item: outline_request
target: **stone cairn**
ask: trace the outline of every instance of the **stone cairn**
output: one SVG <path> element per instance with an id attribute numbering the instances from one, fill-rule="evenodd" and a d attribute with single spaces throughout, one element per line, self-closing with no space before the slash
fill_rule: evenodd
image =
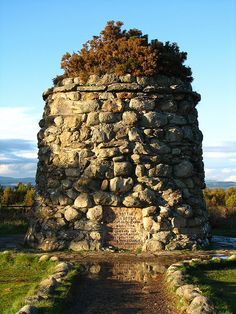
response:
<path id="1" fill-rule="evenodd" d="M 56 86 L 44 92 L 43 97 L 46 102 L 43 117 L 39 124 L 41 128 L 38 134 L 39 157 L 36 180 L 38 193 L 35 200 L 32 223 L 26 236 L 26 242 L 31 246 L 44 250 L 55 250 L 68 248 L 76 251 L 83 250 L 99 250 L 110 246 L 127 249 L 149 251 L 201 248 L 208 244 L 208 218 L 202 191 L 205 186 L 202 156 L 202 134 L 198 127 L 198 116 L 195 107 L 201 96 L 193 91 L 190 84 L 173 77 L 162 76 L 150 77 L 117 76 L 109 74 L 101 77 L 91 75 L 86 84 L 82 84 L 79 78 L 67 78 Z"/>

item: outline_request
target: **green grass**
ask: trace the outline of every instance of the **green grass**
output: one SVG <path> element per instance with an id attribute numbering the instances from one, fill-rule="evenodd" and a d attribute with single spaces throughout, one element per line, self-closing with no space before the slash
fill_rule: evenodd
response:
<path id="1" fill-rule="evenodd" d="M 32 295 L 37 287 L 40 281 L 48 276 L 52 270 L 56 262 L 47 261 L 38 263 L 38 256 L 20 253 L 15 256 L 10 253 L 1 253 L 0 256 L 0 314 L 15 314 L 24 303 L 24 299 L 28 296 Z"/>
<path id="2" fill-rule="evenodd" d="M 216 307 L 217 313 L 224 314 L 231 314 L 236 313 L 236 262 L 225 261 L 223 262 L 210 262 L 206 264 L 201 265 L 187 266 L 185 268 L 189 276 L 189 282 L 199 286 L 205 296 L 208 296 L 213 302 Z"/>
<path id="3" fill-rule="evenodd" d="M 65 282 L 56 289 L 55 294 L 53 299 L 46 301 L 42 301 L 37 304 L 37 306 L 39 309 L 39 314 L 56 314 L 61 313 L 61 308 L 62 308 L 66 298 L 67 298 L 70 292 L 70 289 L 73 283 L 73 280 L 77 274 L 77 270 L 73 270 L 68 273 L 66 280 L 65 281 Z"/>
<path id="4" fill-rule="evenodd" d="M 25 234 L 27 230 L 28 226 L 28 225 L 25 221 L 21 220 L 15 220 L 11 221 L 5 221 L 0 223 L 0 236 L 6 235 L 19 234 Z"/>
<path id="5" fill-rule="evenodd" d="M 212 234 L 215 235 L 223 236 L 232 237 L 236 237 L 236 228 L 219 228 L 215 229 L 212 229 Z"/>

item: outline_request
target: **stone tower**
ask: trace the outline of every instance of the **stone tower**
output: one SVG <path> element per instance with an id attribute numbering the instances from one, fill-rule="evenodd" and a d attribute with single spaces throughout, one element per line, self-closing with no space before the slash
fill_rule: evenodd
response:
<path id="1" fill-rule="evenodd" d="M 106 75 L 102 77 L 91 76 L 86 84 L 82 84 L 78 78 L 64 79 L 60 85 L 46 91 L 43 95 L 46 104 L 38 135 L 39 158 L 37 172 L 37 195 L 33 211 L 33 220 L 26 237 L 27 244 L 45 250 L 54 250 L 68 248 L 76 251 L 83 250 L 97 250 L 110 246 L 132 250 L 142 249 L 148 251 L 201 248 L 207 244 L 208 226 L 207 215 L 202 190 L 205 186 L 204 181 L 204 171 L 202 159 L 202 134 L 198 127 L 198 116 L 195 107 L 200 99 L 200 95 L 192 91 L 191 84 L 173 77 L 159 76 L 149 78 L 141 77 Z"/>

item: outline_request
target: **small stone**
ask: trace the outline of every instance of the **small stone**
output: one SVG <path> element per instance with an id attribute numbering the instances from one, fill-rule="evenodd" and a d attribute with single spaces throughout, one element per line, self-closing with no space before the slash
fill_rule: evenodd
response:
<path id="1" fill-rule="evenodd" d="M 72 241 L 69 246 L 69 249 L 76 252 L 83 251 L 88 251 L 90 249 L 89 244 L 87 240 L 82 240 L 84 241 Z"/>
<path id="2" fill-rule="evenodd" d="M 110 189 L 112 192 L 119 193 L 124 193 L 130 190 L 133 186 L 133 179 L 131 177 L 125 178 L 120 177 L 116 177 L 110 180 Z"/>
<path id="3" fill-rule="evenodd" d="M 130 162 L 115 162 L 114 165 L 114 176 L 129 176 L 131 174 L 132 170 L 132 166 Z"/>
<path id="4" fill-rule="evenodd" d="M 128 135 L 130 141 L 133 142 L 141 142 L 142 140 L 142 135 L 140 134 L 140 130 L 136 128 L 133 128 L 129 130 Z"/>
<path id="5" fill-rule="evenodd" d="M 99 113 L 97 112 L 92 112 L 88 113 L 88 114 L 86 122 L 86 125 L 91 126 L 100 124 L 99 123 Z"/>
<path id="6" fill-rule="evenodd" d="M 146 98 L 135 98 L 131 99 L 129 106 L 132 109 L 134 109 L 138 111 L 146 111 L 153 110 L 155 106 L 155 100 L 150 99 Z"/>
<path id="7" fill-rule="evenodd" d="M 154 176 L 161 177 L 170 177 L 172 172 L 172 167 L 170 165 L 164 164 L 158 164 L 156 167 L 149 170 L 149 175 L 150 177 Z"/>
<path id="8" fill-rule="evenodd" d="M 42 255 L 39 259 L 39 262 L 44 262 L 49 260 L 50 256 L 47 254 Z"/>
<path id="9" fill-rule="evenodd" d="M 169 241 L 172 237 L 172 232 L 170 231 L 159 231 L 158 233 L 154 234 L 153 235 L 153 239 L 160 241 L 164 243 L 170 242 Z"/>
<path id="10" fill-rule="evenodd" d="M 61 126 L 63 123 L 63 118 L 61 116 L 57 116 L 59 117 L 54 118 L 54 122 L 56 125 L 57 126 Z"/>
<path id="11" fill-rule="evenodd" d="M 56 265 L 55 270 L 55 272 L 68 272 L 70 268 L 69 264 L 66 262 L 60 262 L 60 263 Z"/>
<path id="12" fill-rule="evenodd" d="M 96 205 L 116 206 L 119 204 L 119 200 L 118 196 L 114 195 L 113 193 L 102 191 L 98 191 L 93 194 L 93 198 Z"/>
<path id="13" fill-rule="evenodd" d="M 188 302 L 189 303 L 196 297 L 201 295 L 201 290 L 199 288 L 192 286 L 194 285 L 188 284 L 186 285 L 181 286 L 176 290 L 176 294 L 180 297 L 185 299 L 184 300 Z"/>
<path id="14" fill-rule="evenodd" d="M 183 133 L 181 129 L 177 127 L 171 127 L 173 128 L 169 128 L 166 132 L 166 137 L 165 135 L 166 141 L 171 142 L 181 142 L 183 135 Z"/>
<path id="15" fill-rule="evenodd" d="M 66 95 L 67 99 L 77 101 L 81 99 L 81 94 L 78 92 L 67 92 Z"/>
<path id="16" fill-rule="evenodd" d="M 34 314 L 38 313 L 38 311 L 37 307 L 36 307 L 32 305 L 26 305 L 22 307 L 17 313 L 18 314 Z"/>
<path id="17" fill-rule="evenodd" d="M 150 140 L 150 145 L 157 153 L 158 154 L 169 154 L 171 151 L 170 147 L 165 144 L 164 143 L 159 141 L 158 139 L 154 138 Z"/>
<path id="18" fill-rule="evenodd" d="M 74 206 L 76 208 L 83 208 L 90 207 L 92 206 L 92 202 L 88 194 L 86 193 L 82 193 L 75 199 Z"/>
<path id="19" fill-rule="evenodd" d="M 150 217 L 144 217 L 143 220 L 143 226 L 145 231 L 150 231 L 152 227 L 153 223 L 153 219 Z"/>
<path id="20" fill-rule="evenodd" d="M 112 124 L 102 124 L 104 125 L 94 126 L 92 129 L 92 141 L 95 143 L 103 143 L 112 140 L 113 136 L 114 138 L 114 133 L 113 129 Z"/>
<path id="21" fill-rule="evenodd" d="M 119 77 L 117 75 L 113 74 L 106 74 L 102 76 L 97 82 L 97 84 L 102 85 L 108 85 L 119 81 Z"/>
<path id="22" fill-rule="evenodd" d="M 150 239 L 152 240 L 148 240 L 146 243 L 146 251 L 149 251 L 154 253 L 160 251 L 164 249 L 164 245 L 163 242 L 156 240 Z"/>
<path id="23" fill-rule="evenodd" d="M 120 99 L 115 100 L 111 99 L 109 99 L 103 103 L 102 107 L 102 111 L 113 112 L 120 112 L 122 111 L 124 106 L 122 100 Z"/>
<path id="24" fill-rule="evenodd" d="M 161 127 L 167 124 L 167 115 L 163 113 L 157 112 L 150 112 L 146 113 L 142 116 L 141 125 L 145 127 L 152 128 L 156 128 Z"/>
<path id="25" fill-rule="evenodd" d="M 136 83 L 114 83 L 110 85 L 109 85 L 107 89 L 109 91 L 116 91 L 114 92 L 119 91 L 117 92 L 122 91 L 136 91 L 140 90 L 140 86 Z"/>
<path id="26" fill-rule="evenodd" d="M 73 101 L 73 105 L 72 106 L 74 113 L 78 114 L 81 113 L 87 113 L 97 111 L 99 110 L 100 106 L 97 100 L 89 100 L 85 101 Z"/>
<path id="27" fill-rule="evenodd" d="M 236 261 L 236 254 L 232 254 L 234 255 L 230 255 L 227 259 L 229 261 Z"/>
<path id="28" fill-rule="evenodd" d="M 55 262 L 59 261 L 59 258 L 56 256 L 51 256 L 50 259 L 50 261 Z"/>
<path id="29" fill-rule="evenodd" d="M 174 206 L 180 203 L 181 203 L 182 199 L 182 192 L 179 190 L 174 191 L 171 189 L 169 189 L 162 192 L 162 198 L 166 201 L 167 201 L 169 206 Z"/>
<path id="30" fill-rule="evenodd" d="M 135 80 L 136 78 L 130 74 L 127 74 L 119 77 L 121 82 L 128 83 L 135 82 Z"/>
<path id="31" fill-rule="evenodd" d="M 159 106 L 162 111 L 169 112 L 176 112 L 177 110 L 177 106 L 175 102 L 171 100 L 166 100 L 162 101 L 159 105 Z"/>
<path id="32" fill-rule="evenodd" d="M 186 312 L 189 314 L 212 314 L 216 312 L 212 303 L 207 297 L 201 296 L 196 296 L 192 301 L 188 308 Z"/>
<path id="33" fill-rule="evenodd" d="M 135 112 L 131 111 L 125 111 L 122 116 L 123 123 L 126 125 L 134 125 L 138 120 L 138 116 Z"/>
<path id="34" fill-rule="evenodd" d="M 192 163 L 189 161 L 186 160 L 174 166 L 174 175 L 177 177 L 181 177 L 185 178 L 190 177 L 193 173 L 194 168 L 193 167 Z"/>
<path id="35" fill-rule="evenodd" d="M 186 280 L 184 274 L 181 270 L 177 270 L 173 272 L 172 272 L 170 276 L 169 276 L 167 280 L 169 283 L 170 281 L 173 286 L 173 287 L 177 288 L 184 285 L 186 282 Z"/>
<path id="36" fill-rule="evenodd" d="M 80 173 L 80 169 L 78 168 L 67 168 L 66 170 L 65 168 L 65 173 L 67 177 L 79 177 Z"/>
<path id="37" fill-rule="evenodd" d="M 156 206 L 149 206 L 151 207 L 147 207 L 142 209 L 142 213 L 143 217 L 148 217 L 152 215 L 156 212 L 157 208 Z"/>
<path id="38" fill-rule="evenodd" d="M 62 85 L 68 85 L 73 84 L 73 78 L 66 78 L 62 80 Z"/>
<path id="39" fill-rule="evenodd" d="M 99 115 L 99 122 L 102 123 L 113 123 L 117 121 L 119 117 L 119 115 L 112 112 L 100 112 Z"/>
<path id="40" fill-rule="evenodd" d="M 142 203 L 138 195 L 138 192 L 135 192 L 130 195 L 126 196 L 123 201 L 123 205 L 127 207 L 137 207 L 141 206 L 141 202 Z"/>
<path id="41" fill-rule="evenodd" d="M 109 181 L 106 179 L 104 179 L 101 184 L 101 190 L 103 191 L 107 190 L 109 185 Z"/>
<path id="42" fill-rule="evenodd" d="M 94 231 L 90 233 L 90 237 L 94 240 L 99 241 L 101 238 L 101 234 L 98 232 Z"/>
<path id="43" fill-rule="evenodd" d="M 159 206 L 160 210 L 160 216 L 163 217 L 167 218 L 170 217 L 171 213 L 171 209 L 168 207 L 163 206 Z"/>
<path id="44" fill-rule="evenodd" d="M 181 205 L 183 206 L 177 207 L 176 212 L 182 216 L 188 218 L 189 218 L 193 216 L 193 210 L 190 205 L 185 204 Z"/>
<path id="45" fill-rule="evenodd" d="M 78 212 L 75 208 L 71 206 L 67 206 L 64 213 L 64 216 L 67 221 L 71 221 L 78 217 L 79 213 Z"/>
<path id="46" fill-rule="evenodd" d="M 94 207 L 88 209 L 87 215 L 86 215 L 88 219 L 95 221 L 100 221 L 102 218 L 103 211 L 102 206 L 98 205 Z"/>
<path id="47" fill-rule="evenodd" d="M 50 293 L 54 292 L 54 291 L 58 284 L 57 280 L 52 276 L 40 282 L 39 289 L 45 291 L 45 292 L 50 294 Z"/>

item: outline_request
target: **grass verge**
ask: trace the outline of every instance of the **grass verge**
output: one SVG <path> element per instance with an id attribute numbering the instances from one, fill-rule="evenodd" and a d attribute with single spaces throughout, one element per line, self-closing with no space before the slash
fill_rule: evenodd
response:
<path id="1" fill-rule="evenodd" d="M 39 283 L 53 272 L 56 262 L 48 261 L 39 262 L 39 256 L 31 254 L 25 254 L 21 253 L 15 254 L 9 253 L 0 253 L 0 313 L 3 314 L 15 314 L 24 304 L 24 299 L 35 294 L 37 290 Z M 74 277 L 77 272 L 76 270 L 71 270 L 67 275 L 64 281 L 58 287 L 52 297 L 46 300 L 35 303 L 39 309 L 39 313 L 48 314 L 55 314 L 60 312 L 60 309 L 64 300 L 68 294 Z"/>
<path id="2" fill-rule="evenodd" d="M 213 302 L 215 306 L 217 313 L 226 314 L 231 314 L 236 313 L 236 261 L 226 261 L 216 262 L 211 261 L 204 264 L 198 264 L 184 267 L 189 277 L 189 283 L 199 286 L 205 296 L 209 297 Z"/>
<path id="3" fill-rule="evenodd" d="M 37 307 L 39 310 L 39 314 L 57 314 L 62 313 L 61 310 L 63 306 L 66 299 L 67 299 L 70 292 L 71 287 L 73 283 L 73 280 L 77 274 L 77 270 L 73 270 L 68 273 L 68 274 L 64 283 L 57 288 L 54 295 L 52 299 L 45 301 L 41 301 L 37 303 Z"/>
<path id="4" fill-rule="evenodd" d="M 55 265 L 55 262 L 48 261 L 42 262 L 38 261 L 39 257 L 34 255 L 20 253 L 15 255 L 9 252 L 10 253 L 0 253 L 0 292 L 1 290 L 0 299 L 0 313 L 7 314 L 15 314 L 24 303 L 24 299 L 29 296 L 33 294 L 39 283 L 43 278 L 47 277 L 53 269 Z"/>

